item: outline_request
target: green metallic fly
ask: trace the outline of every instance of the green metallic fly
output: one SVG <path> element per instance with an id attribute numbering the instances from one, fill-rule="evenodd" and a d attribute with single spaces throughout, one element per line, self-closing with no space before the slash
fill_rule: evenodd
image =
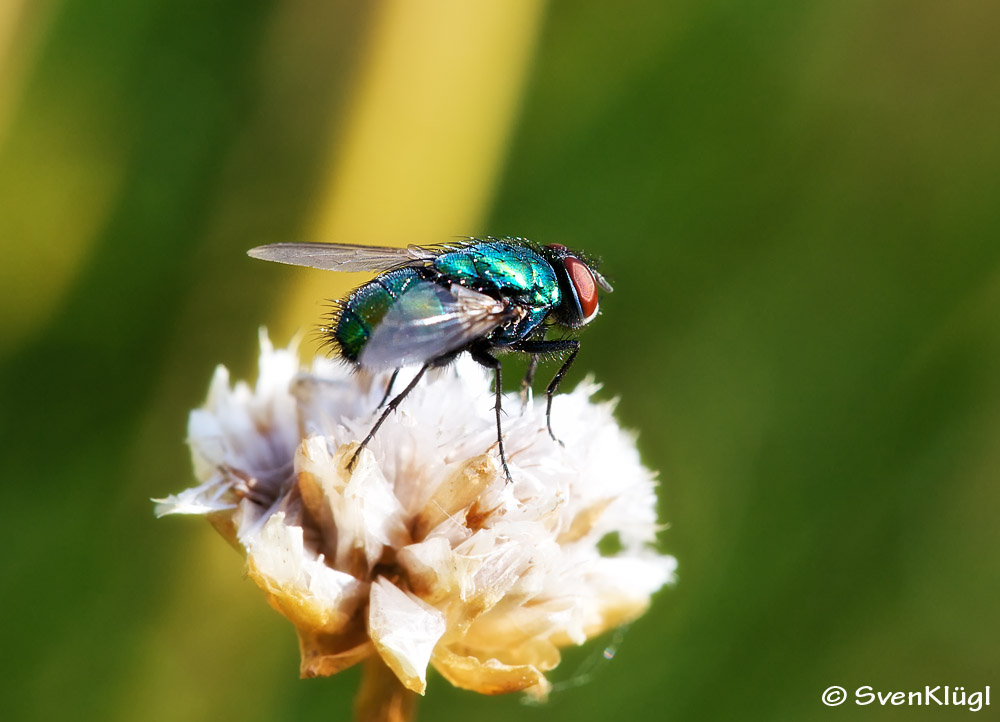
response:
<path id="1" fill-rule="evenodd" d="M 578 330 L 598 316 L 598 288 L 611 293 L 612 288 L 596 269 L 596 262 L 557 244 L 539 245 L 522 238 L 486 238 L 439 246 L 411 246 L 404 248 L 322 243 L 281 243 L 257 247 L 247 252 L 253 258 L 306 267 L 346 272 L 373 271 L 380 274 L 339 302 L 324 332 L 346 362 L 370 371 L 394 370 L 380 408 L 386 403 L 401 367 L 420 365 L 419 371 L 405 388 L 391 400 L 349 462 L 352 468 L 362 450 L 429 368 L 443 366 L 464 352 L 495 373 L 495 408 L 499 454 L 507 479 L 511 479 L 503 443 L 501 420 L 502 367 L 494 352 L 520 352 L 530 356 L 523 389 L 531 387 L 539 358 L 546 354 L 570 352 L 547 387 L 546 423 L 551 437 L 558 442 L 551 425 L 552 400 L 561 380 L 578 355 L 580 341 L 574 338 L 545 338 L 552 327 L 568 334 Z"/>

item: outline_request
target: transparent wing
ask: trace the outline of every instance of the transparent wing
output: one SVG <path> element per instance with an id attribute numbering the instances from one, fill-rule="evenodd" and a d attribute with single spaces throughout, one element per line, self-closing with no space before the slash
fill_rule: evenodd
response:
<path id="1" fill-rule="evenodd" d="M 376 371 L 423 363 L 464 347 L 471 341 L 485 336 L 502 324 L 514 318 L 514 313 L 501 302 L 489 296 L 454 284 L 450 287 L 435 283 L 421 283 L 412 287 L 399 298 L 375 329 L 363 349 L 359 360 L 362 366 Z"/>
<path id="2" fill-rule="evenodd" d="M 442 249 L 411 246 L 405 248 L 327 243 L 278 243 L 252 248 L 246 253 L 253 258 L 292 265 L 345 272 L 366 271 L 384 271 L 408 265 L 419 265 L 434 258 Z"/>

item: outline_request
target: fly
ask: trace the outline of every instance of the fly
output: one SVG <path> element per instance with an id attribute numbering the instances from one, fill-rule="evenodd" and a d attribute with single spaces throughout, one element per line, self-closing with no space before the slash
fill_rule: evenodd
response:
<path id="1" fill-rule="evenodd" d="M 541 355 L 569 352 L 546 389 L 546 424 L 551 438 L 560 444 L 551 427 L 552 399 L 562 379 L 575 360 L 581 344 L 576 338 L 545 338 L 552 327 L 572 334 L 598 316 L 598 289 L 611 293 L 612 288 L 596 269 L 596 262 L 559 244 L 539 245 L 522 238 L 486 238 L 439 246 L 390 247 L 319 243 L 280 243 L 252 248 L 247 254 L 254 258 L 305 267 L 346 272 L 371 271 L 380 274 L 339 301 L 323 333 L 347 363 L 373 372 L 393 370 L 381 405 L 386 407 L 348 464 L 353 469 L 360 453 L 428 369 L 445 365 L 466 351 L 475 361 L 494 372 L 497 439 L 500 458 L 507 480 L 512 481 L 501 434 L 502 368 L 495 352 L 520 352 L 530 357 L 522 388 L 525 392 L 531 387 Z M 411 382 L 389 401 L 400 367 L 421 366 Z"/>

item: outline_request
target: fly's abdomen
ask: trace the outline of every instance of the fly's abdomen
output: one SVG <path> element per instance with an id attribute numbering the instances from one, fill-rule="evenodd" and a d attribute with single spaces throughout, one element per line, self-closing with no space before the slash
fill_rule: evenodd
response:
<path id="1" fill-rule="evenodd" d="M 331 333 L 342 355 L 346 360 L 356 363 L 373 330 L 400 296 L 414 283 L 421 279 L 420 273 L 414 268 L 402 268 L 384 274 L 356 289 L 345 301 L 341 302 L 336 313 L 336 320 Z"/>

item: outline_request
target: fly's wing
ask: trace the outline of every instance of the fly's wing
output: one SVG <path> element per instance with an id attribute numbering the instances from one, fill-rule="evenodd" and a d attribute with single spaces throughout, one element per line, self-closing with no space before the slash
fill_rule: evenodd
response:
<path id="1" fill-rule="evenodd" d="M 327 243 L 279 243 L 252 248 L 246 253 L 253 258 L 298 266 L 346 272 L 371 271 L 379 272 L 410 265 L 421 265 L 441 253 L 440 249 L 409 246 L 405 248 Z"/>
<path id="2" fill-rule="evenodd" d="M 415 284 L 397 300 L 376 327 L 362 350 L 359 361 L 362 366 L 374 370 L 381 370 L 424 363 L 462 348 L 475 339 L 483 337 L 502 324 L 512 319 L 515 315 L 503 303 L 489 296 L 455 284 L 448 287 L 437 283 L 430 282 Z"/>

